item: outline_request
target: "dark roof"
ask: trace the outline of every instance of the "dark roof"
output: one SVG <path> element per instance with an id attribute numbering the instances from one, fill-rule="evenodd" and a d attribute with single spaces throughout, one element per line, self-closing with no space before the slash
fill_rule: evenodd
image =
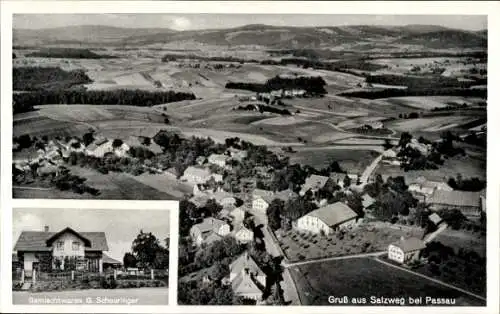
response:
<path id="1" fill-rule="evenodd" d="M 411 252 L 423 249 L 426 247 L 426 244 L 421 240 L 415 237 L 410 237 L 412 238 L 403 238 L 396 242 L 391 245 L 398 247 L 404 252 Z"/>
<path id="2" fill-rule="evenodd" d="M 91 247 L 91 245 L 90 240 L 85 237 L 79 233 L 72 229 L 68 227 L 66 227 L 66 228 L 57 233 L 53 234 L 50 238 L 49 237 L 46 241 L 47 246 L 52 246 L 53 242 L 59 238 L 62 234 L 67 233 L 71 233 L 82 240 L 84 243 L 86 248 L 87 247 Z"/>
<path id="3" fill-rule="evenodd" d="M 461 206 L 480 207 L 480 192 L 475 192 L 457 191 L 455 190 L 451 191 L 439 190 L 435 190 L 431 197 L 429 197 L 428 203 L 433 204 L 439 204 L 453 206 Z"/>
<path id="4" fill-rule="evenodd" d="M 119 261 L 110 257 L 106 254 L 103 254 L 103 255 L 102 259 L 103 263 L 108 264 L 117 264 L 121 265 L 122 263 Z"/>
<path id="5" fill-rule="evenodd" d="M 47 246 L 47 242 L 45 242 L 56 234 L 55 232 L 33 231 L 23 231 L 19 237 L 14 248 L 14 251 L 49 251 L 52 249 Z M 80 232 L 79 234 L 85 238 L 90 242 L 90 247 L 86 247 L 86 251 L 108 251 L 108 246 L 105 234 L 104 232 Z"/>
<path id="6" fill-rule="evenodd" d="M 233 273 L 239 273 L 247 268 L 249 272 L 254 274 L 257 276 L 265 276 L 265 274 L 256 263 L 252 257 L 251 257 L 247 251 L 244 253 L 234 261 L 230 264 L 230 272 Z"/>

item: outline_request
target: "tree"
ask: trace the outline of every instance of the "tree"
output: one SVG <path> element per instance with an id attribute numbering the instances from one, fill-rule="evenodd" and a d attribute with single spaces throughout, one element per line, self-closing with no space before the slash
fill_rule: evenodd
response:
<path id="1" fill-rule="evenodd" d="M 281 226 L 281 211 L 282 211 L 284 207 L 284 203 L 281 199 L 276 199 L 271 202 L 271 203 L 267 209 L 266 212 L 268 220 L 268 224 L 269 226 L 272 230 L 276 230 L 280 228 Z"/>
<path id="2" fill-rule="evenodd" d="M 406 145 L 411 142 L 412 136 L 411 134 L 407 132 L 403 132 L 400 137 L 400 139 L 398 145 L 398 146 L 402 148 L 406 146 Z"/>
<path id="3" fill-rule="evenodd" d="M 133 267 L 131 268 L 133 268 L 137 266 L 137 260 L 133 254 L 129 252 L 128 252 L 124 254 L 123 260 L 123 264 L 125 268 Z"/>
<path id="4" fill-rule="evenodd" d="M 351 178 L 347 175 L 346 175 L 343 180 L 343 182 L 344 188 L 348 188 L 351 184 Z"/>
<path id="5" fill-rule="evenodd" d="M 112 143 L 112 147 L 114 148 L 118 148 L 122 146 L 123 145 L 123 141 L 120 139 L 114 139 Z"/>
<path id="6" fill-rule="evenodd" d="M 95 139 L 94 140 L 93 132 L 89 132 L 84 134 L 82 140 L 85 145 L 86 146 L 90 145 Z"/>
<path id="7" fill-rule="evenodd" d="M 134 240 L 132 246 L 132 251 L 137 260 L 137 265 L 140 267 L 153 268 L 157 253 L 162 249 L 158 240 L 151 232 L 144 233 L 142 229 Z"/>
<path id="8" fill-rule="evenodd" d="M 392 148 L 394 146 L 390 143 L 392 142 L 388 139 L 385 139 L 384 142 L 383 146 L 385 150 L 388 150 Z"/>

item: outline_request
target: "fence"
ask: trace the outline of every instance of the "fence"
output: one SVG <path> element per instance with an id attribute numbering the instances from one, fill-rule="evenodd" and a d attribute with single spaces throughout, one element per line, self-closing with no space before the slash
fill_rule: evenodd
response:
<path id="1" fill-rule="evenodd" d="M 122 272 L 115 270 L 106 271 L 101 273 L 95 272 L 68 271 L 54 272 L 42 272 L 33 270 L 32 279 L 33 282 L 40 281 L 63 281 L 86 280 L 90 281 L 95 280 L 99 280 L 102 278 L 107 278 L 112 277 L 116 280 L 168 280 L 168 270 L 159 269 L 159 270 L 149 269 L 151 270 L 145 270 L 130 272 Z M 18 280 L 24 282 L 25 277 L 25 273 L 24 269 L 19 271 L 13 271 L 12 276 L 13 280 Z"/>

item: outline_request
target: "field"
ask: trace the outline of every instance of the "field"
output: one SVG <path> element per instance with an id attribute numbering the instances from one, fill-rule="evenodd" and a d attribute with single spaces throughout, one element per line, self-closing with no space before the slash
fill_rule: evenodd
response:
<path id="1" fill-rule="evenodd" d="M 363 172 L 364 169 L 375 159 L 378 154 L 375 152 L 368 150 L 361 150 L 347 149 L 345 150 L 340 147 L 337 149 L 322 149 L 308 150 L 296 148 L 297 152 L 289 154 L 287 154 L 290 158 L 290 162 L 313 166 L 319 169 L 328 166 L 331 162 L 335 161 L 339 162 L 341 168 L 351 173 Z"/>
<path id="2" fill-rule="evenodd" d="M 409 273 L 400 271 L 369 258 L 354 258 L 343 260 L 324 262 L 294 267 L 290 270 L 298 289 L 302 305 L 329 305 L 328 296 L 355 298 L 365 298 L 368 306 L 377 304 L 370 304 L 370 297 L 405 298 L 408 306 L 408 297 L 417 298 L 415 297 L 455 298 L 458 305 L 467 306 L 485 306 L 484 302 L 472 298 L 457 291 L 437 284 Z"/>
<path id="3" fill-rule="evenodd" d="M 389 127 L 399 131 L 405 131 L 412 132 L 416 131 L 431 132 L 441 132 L 451 128 L 454 128 L 478 119 L 477 117 L 471 116 L 449 115 L 451 116 L 422 117 L 424 118 L 408 119 L 391 123 L 389 123 Z"/>
<path id="4" fill-rule="evenodd" d="M 392 166 L 384 164 L 380 164 L 378 168 L 376 169 L 375 174 L 385 175 L 394 177 L 397 176 L 404 176 L 407 183 L 408 182 L 413 181 L 420 176 L 423 176 L 429 180 L 441 181 L 446 177 L 456 177 L 457 174 L 461 174 L 463 178 L 477 177 L 481 179 L 486 179 L 486 163 L 484 157 L 480 158 L 469 156 L 464 157 L 455 157 L 445 160 L 444 165 L 436 170 L 417 170 L 405 172 L 398 166 Z"/>
<path id="5" fill-rule="evenodd" d="M 415 96 L 409 96 L 407 97 L 398 97 L 384 98 L 380 100 L 386 101 L 393 104 L 410 107 L 417 109 L 426 110 L 430 110 L 434 108 L 442 108 L 452 104 L 463 105 L 461 104 L 474 105 L 484 100 L 480 98 L 469 97 L 449 96 L 429 96 L 425 97 Z"/>
<path id="6" fill-rule="evenodd" d="M 81 194 L 65 191 L 60 191 L 56 189 L 46 189 L 18 188 L 13 189 L 13 198 L 54 198 L 69 199 L 73 198 L 78 199 L 109 199 L 146 200 L 171 200 L 177 198 L 140 182 L 140 179 L 124 173 L 115 173 L 101 174 L 100 172 L 90 169 L 71 166 L 69 168 L 72 174 L 86 178 L 86 184 L 97 189 L 102 193 L 95 197 L 89 194 Z"/>
<path id="7" fill-rule="evenodd" d="M 479 234 L 468 231 L 458 230 L 453 230 L 449 228 L 437 236 L 434 241 L 438 241 L 447 246 L 453 247 L 457 252 L 460 248 L 464 248 L 476 251 L 481 257 L 486 257 L 486 237 Z"/>

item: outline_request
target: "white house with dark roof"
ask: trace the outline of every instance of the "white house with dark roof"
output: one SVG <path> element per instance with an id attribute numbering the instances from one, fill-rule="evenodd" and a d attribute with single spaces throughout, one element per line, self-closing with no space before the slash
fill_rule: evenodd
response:
<path id="1" fill-rule="evenodd" d="M 203 184 L 207 182 L 212 176 L 211 172 L 208 169 L 191 166 L 185 170 L 183 175 L 180 180 L 186 181 L 192 184 Z"/>
<path id="2" fill-rule="evenodd" d="M 262 213 L 266 213 L 266 211 L 269 206 L 274 198 L 274 192 L 272 191 L 265 190 L 259 189 L 255 189 L 252 194 L 252 209 L 257 211 L 258 212 Z"/>
<path id="3" fill-rule="evenodd" d="M 86 271 L 99 272 L 103 272 L 103 256 L 104 252 L 109 250 L 105 233 L 103 232 L 82 232 L 76 231 L 68 227 L 63 229 L 58 232 L 50 232 L 47 225 L 43 231 L 22 231 L 14 247 L 14 251 L 16 251 L 20 261 L 22 260 L 22 267 L 28 276 L 31 274 L 32 270 L 38 268 L 42 259 L 47 259 L 51 261 L 53 270 L 55 269 L 59 260 L 60 268 L 64 270 L 65 257 L 76 258 L 77 264 L 77 269 Z"/>
<path id="4" fill-rule="evenodd" d="M 421 250 L 425 248 L 426 244 L 421 240 L 415 237 L 406 238 L 402 237 L 399 241 L 393 243 L 388 246 L 388 258 L 401 264 L 410 262 L 419 258 Z"/>
<path id="5" fill-rule="evenodd" d="M 352 227 L 356 222 L 358 215 L 347 205 L 341 202 L 336 202 L 336 203 L 325 206 L 312 211 L 296 220 L 296 228 L 300 230 L 315 233 L 319 233 L 323 232 L 326 236 L 335 230 Z"/>
<path id="6" fill-rule="evenodd" d="M 230 228 L 229 224 L 224 221 L 211 217 L 209 217 L 204 219 L 201 223 L 193 225 L 190 230 L 190 235 L 194 243 L 199 246 L 203 243 L 207 243 L 214 239 L 214 237 L 218 239 L 227 235 L 230 233 Z"/>
<path id="7" fill-rule="evenodd" d="M 208 158 L 208 163 L 216 165 L 220 167 L 224 168 L 227 166 L 227 162 L 228 162 L 230 158 L 231 157 L 226 155 L 220 154 L 211 154 Z"/>
<path id="8" fill-rule="evenodd" d="M 247 252 L 244 253 L 229 265 L 230 275 L 229 279 L 231 283 L 232 289 L 235 295 L 250 299 L 259 300 L 262 298 L 263 289 L 266 287 L 266 275 Z"/>
<path id="9" fill-rule="evenodd" d="M 236 198 L 231 193 L 223 191 L 217 191 L 213 193 L 211 197 L 220 205 L 224 207 L 228 207 L 235 206 L 236 204 Z"/>

